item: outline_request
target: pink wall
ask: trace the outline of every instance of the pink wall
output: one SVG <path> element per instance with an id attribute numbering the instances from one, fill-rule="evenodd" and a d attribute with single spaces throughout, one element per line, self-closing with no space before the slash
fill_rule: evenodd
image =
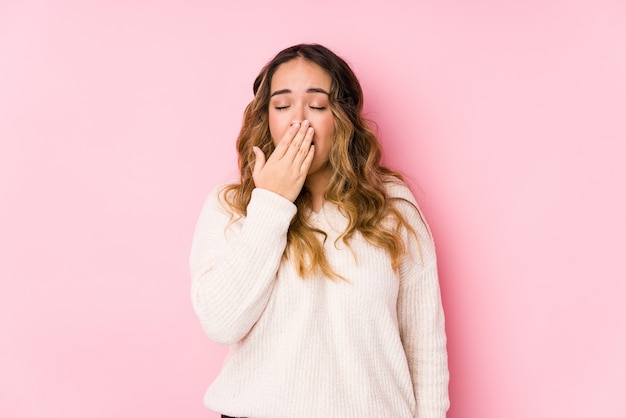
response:
<path id="1" fill-rule="evenodd" d="M 0 3 L 0 417 L 214 417 L 201 404 L 202 393 L 217 372 L 225 351 L 203 335 L 190 306 L 187 261 L 192 231 L 204 197 L 212 187 L 234 175 L 234 142 L 255 73 L 279 49 L 303 41 L 323 42 L 351 62 L 364 85 L 369 115 L 378 122 L 387 162 L 417 181 L 416 191 L 432 227 L 438 246 L 450 352 L 452 418 L 624 417 L 626 365 L 626 220 L 626 24 L 626 5 L 620 1 L 474 1 L 362 1 L 302 3 L 274 0 L 259 2 L 169 1 L 17 1 Z"/>

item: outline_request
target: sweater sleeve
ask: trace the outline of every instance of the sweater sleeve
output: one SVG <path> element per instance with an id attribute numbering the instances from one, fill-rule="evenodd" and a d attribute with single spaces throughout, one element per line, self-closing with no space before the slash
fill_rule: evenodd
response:
<path id="1" fill-rule="evenodd" d="M 214 190 L 205 202 L 194 233 L 190 257 L 192 305 L 206 334 L 213 340 L 222 344 L 234 344 L 247 335 L 262 314 L 270 297 L 286 243 L 290 222 L 296 212 L 296 207 L 292 202 L 272 192 L 256 188 L 252 193 L 246 216 L 231 223 L 231 215 L 223 208 L 219 189 Z"/>
<path id="2" fill-rule="evenodd" d="M 434 243 L 429 229 L 409 189 L 404 185 L 397 196 L 407 201 L 398 201 L 397 206 L 418 235 L 418 240 L 407 230 L 405 237 L 408 252 L 400 266 L 400 285 L 397 308 L 401 340 L 408 360 L 416 401 L 416 418 L 444 418 L 449 407 L 448 385 L 449 377 L 446 344 L 445 322 L 440 292 Z"/>

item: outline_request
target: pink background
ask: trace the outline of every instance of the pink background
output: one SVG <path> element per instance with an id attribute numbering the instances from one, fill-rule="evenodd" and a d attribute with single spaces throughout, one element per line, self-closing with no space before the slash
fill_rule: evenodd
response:
<path id="1" fill-rule="evenodd" d="M 626 376 L 626 181 L 626 6 L 623 1 L 344 1 L 299 2 L 275 0 L 254 2 L 58 0 L 54 1 L 4 0 L 0 10 L 0 417 L 215 417 L 201 405 L 202 394 L 218 371 L 225 351 L 205 338 L 190 306 L 187 260 L 194 225 L 207 191 L 235 175 L 236 157 L 234 143 L 255 74 L 280 49 L 299 42 L 321 42 L 350 61 L 365 89 L 368 116 L 377 121 L 388 164 L 409 176 L 437 239 L 449 342 L 452 418 L 626 417 L 624 383 Z"/>

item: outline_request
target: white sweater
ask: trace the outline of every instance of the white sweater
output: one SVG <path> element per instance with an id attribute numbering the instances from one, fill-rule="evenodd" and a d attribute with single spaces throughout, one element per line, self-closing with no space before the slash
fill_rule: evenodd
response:
<path id="1" fill-rule="evenodd" d="M 270 191 L 255 188 L 245 216 L 229 226 L 230 216 L 220 203 L 217 188 L 208 196 L 196 228 L 190 258 L 193 306 L 207 335 L 216 342 L 231 345 L 222 370 L 205 394 L 204 403 L 209 409 L 235 417 L 264 418 L 402 417 L 443 418 L 449 406 L 446 340 L 434 245 L 431 235 L 418 210 L 404 201 L 396 204 L 418 234 L 422 252 L 406 230 L 404 236 L 410 251 L 395 274 L 386 251 L 367 243 L 358 232 L 351 241 L 352 252 L 337 238 L 348 222 L 334 205 L 326 203 L 318 213 L 310 212 L 312 223 L 329 234 L 324 249 L 333 269 L 349 281 L 333 281 L 321 275 L 304 279 L 299 277 L 291 263 L 282 259 L 290 222 L 297 209 L 293 203 Z M 389 195 L 416 202 L 404 184 L 388 184 Z"/>

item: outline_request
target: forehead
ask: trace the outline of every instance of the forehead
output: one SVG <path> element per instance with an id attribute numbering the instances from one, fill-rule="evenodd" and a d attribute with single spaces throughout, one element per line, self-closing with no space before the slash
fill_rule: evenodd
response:
<path id="1" fill-rule="evenodd" d="M 275 72 L 271 81 L 271 90 L 274 91 L 280 89 L 289 89 L 293 91 L 301 90 L 305 91 L 311 87 L 322 88 L 329 92 L 331 84 L 331 77 L 322 67 L 310 61 L 301 58 L 297 58 L 280 65 Z"/>

